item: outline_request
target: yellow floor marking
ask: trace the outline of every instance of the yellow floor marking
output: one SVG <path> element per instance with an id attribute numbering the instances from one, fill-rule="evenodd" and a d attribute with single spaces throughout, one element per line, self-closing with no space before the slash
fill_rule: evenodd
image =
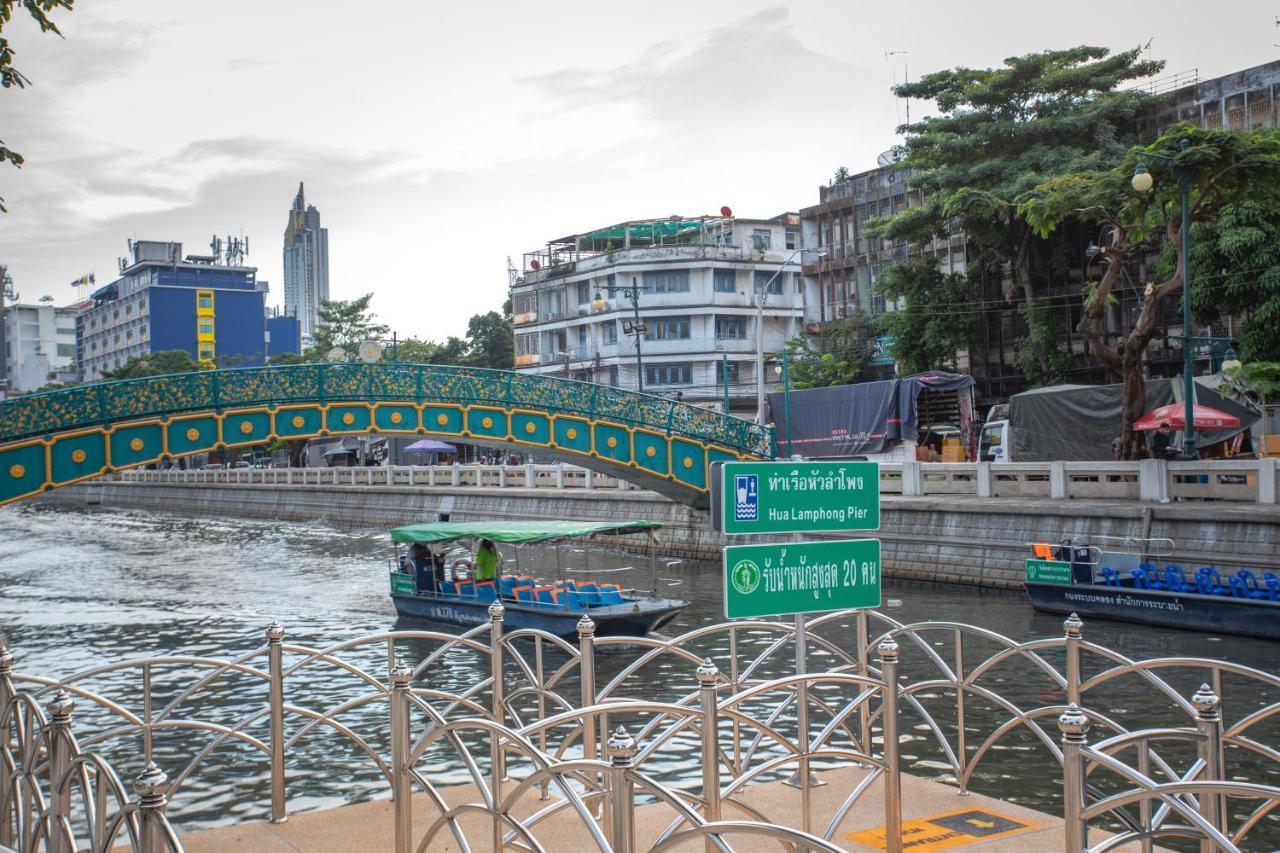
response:
<path id="1" fill-rule="evenodd" d="M 1039 829 L 1038 825 L 982 809 L 963 809 L 908 821 L 903 824 L 902 836 L 903 848 L 912 853 L 931 853 L 965 846 L 975 842 L 1013 835 Z M 845 834 L 845 838 L 882 851 L 887 848 L 885 827 Z"/>

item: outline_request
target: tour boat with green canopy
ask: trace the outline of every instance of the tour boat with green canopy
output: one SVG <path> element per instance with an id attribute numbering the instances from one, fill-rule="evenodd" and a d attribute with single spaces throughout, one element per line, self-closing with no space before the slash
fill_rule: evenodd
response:
<path id="1" fill-rule="evenodd" d="M 665 625 L 689 604 L 682 599 L 657 596 L 657 522 L 638 520 L 599 522 L 552 521 L 428 522 L 392 528 L 391 535 L 397 551 L 390 577 L 391 596 L 399 615 L 470 626 L 488 621 L 488 607 L 499 599 L 504 607 L 504 624 L 508 630 L 534 628 L 565 637 L 576 636 L 578 620 L 589 614 L 599 635 L 642 636 Z M 632 566 L 611 569 L 590 567 L 590 548 L 570 551 L 583 557 L 582 567 L 564 565 L 565 548 L 554 548 L 557 578 L 545 579 L 521 572 L 518 546 L 641 534 L 647 537 L 652 586 L 644 591 L 596 579 L 601 576 L 634 571 Z M 493 578 L 476 579 L 477 560 L 461 557 L 447 561 L 440 546 L 471 543 L 473 555 L 482 541 L 511 546 L 509 559 L 497 559 Z M 407 554 L 400 553 L 401 545 L 411 546 Z M 668 567 L 681 561 L 667 561 Z"/>

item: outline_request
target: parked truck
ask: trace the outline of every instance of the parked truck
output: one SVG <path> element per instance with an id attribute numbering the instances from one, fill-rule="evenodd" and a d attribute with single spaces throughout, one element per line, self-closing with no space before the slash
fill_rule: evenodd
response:
<path id="1" fill-rule="evenodd" d="M 969 376 L 936 371 L 889 380 L 834 386 L 768 395 L 779 456 L 802 455 L 808 458 L 839 458 L 860 457 L 875 461 L 896 462 L 926 457 L 943 461 L 972 461 L 977 448 L 978 422 L 974 397 L 974 380 Z"/>
<path id="2" fill-rule="evenodd" d="M 1122 384 L 1098 386 L 1062 385 L 1035 389 L 1011 396 L 1008 403 L 993 406 L 980 432 L 977 456 L 980 461 L 997 462 L 1076 461 L 1114 461 L 1113 441 L 1120 436 L 1122 416 Z M 1220 395 L 1221 379 L 1216 376 L 1196 377 L 1196 402 L 1239 416 L 1242 424 L 1240 429 L 1205 432 L 1198 435 L 1198 443 L 1203 447 L 1223 442 L 1241 432 L 1250 430 L 1261 421 L 1261 413 L 1246 401 Z M 1147 411 L 1179 400 L 1181 379 L 1148 379 L 1145 386 Z"/>

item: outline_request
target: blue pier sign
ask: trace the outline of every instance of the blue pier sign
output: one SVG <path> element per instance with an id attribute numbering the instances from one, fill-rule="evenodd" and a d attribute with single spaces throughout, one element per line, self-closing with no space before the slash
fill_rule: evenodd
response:
<path id="1" fill-rule="evenodd" d="M 879 467 L 875 462 L 852 461 L 843 462 L 780 461 L 776 462 L 726 462 L 721 465 L 721 475 L 713 478 L 713 520 L 724 533 L 732 535 L 831 532 L 879 529 L 880 523 Z"/>

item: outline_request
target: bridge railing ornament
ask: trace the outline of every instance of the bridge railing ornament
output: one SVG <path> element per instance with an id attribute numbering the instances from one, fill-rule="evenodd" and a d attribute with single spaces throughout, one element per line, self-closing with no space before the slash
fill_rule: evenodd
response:
<path id="1" fill-rule="evenodd" d="M 502 606 L 493 607 L 487 622 L 459 635 L 428 631 L 382 632 L 320 647 L 290 642 L 279 623 L 266 628 L 264 644 L 230 657 L 171 654 L 104 664 L 61 679 L 15 672 L 9 651 L 0 652 L 0 844 L 21 849 L 182 849 L 171 822 L 206 821 L 219 767 L 251 780 L 264 818 L 285 821 L 291 799 L 361 798 L 392 789 L 397 850 L 427 850 L 449 837 L 462 846 L 528 845 L 570 819 L 603 849 L 667 849 L 701 837 L 713 850 L 773 837 L 816 850 L 839 850 L 842 826 L 855 805 L 876 796 L 893 851 L 902 819 L 901 780 L 905 763 L 965 790 L 986 790 L 1007 767 L 992 762 L 1017 755 L 1022 801 L 1065 816 L 1070 849 L 1104 850 L 1181 835 L 1230 851 L 1280 842 L 1274 823 L 1280 790 L 1269 786 L 1279 765 L 1280 677 L 1221 661 L 1189 658 L 1134 660 L 1086 640 L 1080 619 L 1067 619 L 1062 636 L 1021 642 L 973 626 L 943 622 L 903 624 L 877 611 L 838 612 L 811 619 L 804 673 L 796 673 L 793 623 L 742 620 L 639 641 L 599 636 L 584 618 L 576 644 L 536 630 L 504 631 Z M 789 778 L 801 791 L 795 813 L 762 813 L 745 794 L 750 785 Z M 846 797 L 820 812 L 811 791 L 825 772 L 853 773 Z M 1151 698 L 1120 713 L 1106 695 L 1120 680 L 1143 687 Z M 660 816 L 642 832 L 635 811 L 642 802 Z M 114 767 L 137 775 L 132 795 Z"/>

